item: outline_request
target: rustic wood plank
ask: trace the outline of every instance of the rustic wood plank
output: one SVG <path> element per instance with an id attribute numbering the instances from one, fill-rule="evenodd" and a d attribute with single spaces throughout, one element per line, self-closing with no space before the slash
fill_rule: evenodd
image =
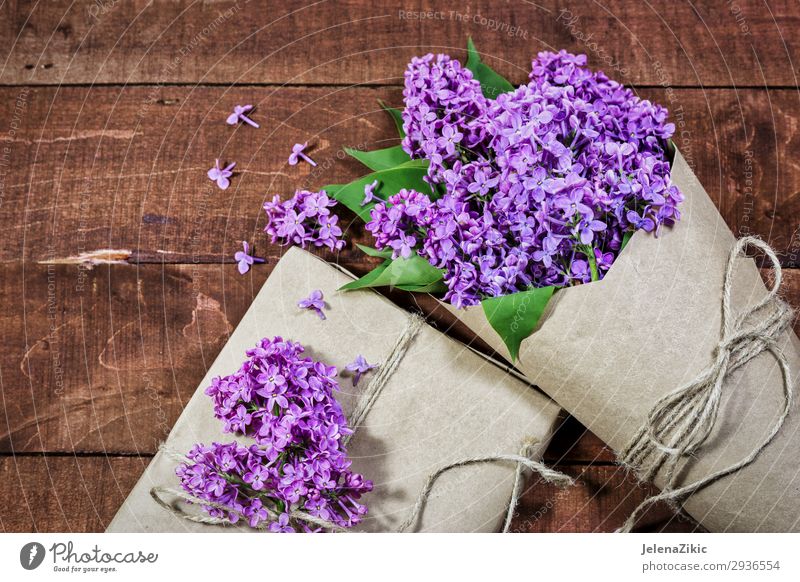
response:
<path id="1" fill-rule="evenodd" d="M 147 457 L 2 456 L 0 460 L 0 504 L 5 509 L 0 516 L 0 530 L 7 532 L 66 532 L 103 531 L 149 462 Z M 526 532 L 570 532 L 611 531 L 620 525 L 635 506 L 651 490 L 637 486 L 631 477 L 615 467 L 607 466 L 582 467 L 567 465 L 558 468 L 579 479 L 577 486 L 562 491 L 541 483 L 531 482 L 521 501 L 511 530 Z M 676 517 L 667 507 L 658 507 L 648 512 L 640 522 L 640 531 L 693 531 L 697 526 L 686 517 Z"/>
<path id="2" fill-rule="evenodd" d="M 719 87 L 795 87 L 798 51 L 796 6 L 790 0 L 671 4 L 668 10 L 645 3 L 595 2 L 441 2 L 418 0 L 399 8 L 387 1 L 320 2 L 311 7 L 273 3 L 257 10 L 236 1 L 14 2 L 0 5 L 0 37 L 6 50 L 0 85 L 27 85 L 0 89 L 0 129 L 4 134 L 0 196 L 0 219 L 7 241 L 0 253 L 0 398 L 0 479 L 0 528 L 4 531 L 101 531 L 123 500 L 269 272 L 270 264 L 242 279 L 230 265 L 205 264 L 227 262 L 243 237 L 254 241 L 273 264 L 280 251 L 262 243 L 260 205 L 266 194 L 350 179 L 362 171 L 355 163 L 340 159 L 342 145 L 383 146 L 394 133 L 374 104 L 377 96 L 398 103 L 401 68 L 412 55 L 438 49 L 462 58 L 465 39 L 471 33 L 488 62 L 514 81 L 524 80 L 531 55 L 547 47 L 589 52 L 590 62 L 629 84 L 645 88 L 641 94 L 667 104 L 686 124 L 678 141 L 729 224 L 739 234 L 758 233 L 778 248 L 785 266 L 800 267 L 800 177 L 797 166 L 797 94 L 790 90 L 724 90 Z M 545 458 L 582 481 L 565 493 L 540 484 L 527 490 L 513 527 L 518 531 L 611 531 L 649 491 L 610 463 L 614 454 L 575 420 L 564 414 Z M 262 132 L 231 131 L 220 121 L 244 91 L 263 113 Z M 227 194 L 211 189 L 203 174 L 217 154 L 236 160 L 243 171 Z M 468 342 L 472 336 L 423 297 L 392 294 L 401 305 L 420 308 L 444 330 Z M 692 531 L 696 524 L 657 506 L 639 524 L 644 531 Z M 284 160 L 292 142 L 315 141 L 320 171 L 287 167 Z M 185 265 L 114 265 L 81 270 L 78 257 L 139 263 L 189 263 Z M 789 270 L 785 294 L 792 305 L 800 306 L 800 275 Z M 335 258 L 359 274 L 370 264 L 350 249 Z M 118 452 L 143 456 L 70 456 L 72 452 Z M 112 87 L 34 87 L 65 84 L 116 84 Z M 238 89 L 236 98 L 225 86 L 236 83 L 260 85 Z M 518 31 L 494 30 L 482 17 Z M 64 456 L 38 456 L 37 451 L 64 451 Z M 375 86 L 343 90 L 338 87 L 355 83 Z M 324 85 L 316 88 L 279 88 L 283 85 Z M 74 264 L 36 265 L 37 260 Z"/>
<path id="3" fill-rule="evenodd" d="M 567 464 L 572 462 L 593 463 L 613 463 L 617 459 L 614 451 L 604 443 L 593 433 L 583 426 L 579 421 L 562 410 L 550 443 L 543 459 L 549 464 Z"/>
<path id="4" fill-rule="evenodd" d="M 0 500 L 3 510 L 0 514 L 0 530 L 4 532 L 99 532 L 104 530 L 148 464 L 149 458 L 127 457 L 19 456 L 2 456 L 0 460 Z"/>
<path id="5" fill-rule="evenodd" d="M 397 104 L 402 100 L 397 88 L 354 88 L 346 89 L 250 88 L 232 93 L 220 87 L 107 88 L 0 88 L 0 119 L 14 119 L 16 103 L 21 102 L 16 131 L 8 143 L 9 170 L 3 183 L 0 223 L 9 237 L 0 251 L 0 261 L 61 261 L 103 249 L 116 250 L 133 261 L 202 262 L 229 261 L 245 237 L 273 257 L 276 250 L 264 248 L 262 203 L 274 193 L 288 194 L 298 187 L 319 188 L 326 184 L 350 180 L 367 172 L 342 152 L 343 145 L 372 149 L 396 142 L 395 131 L 375 101 L 380 97 Z M 679 126 L 678 143 L 734 232 L 760 234 L 777 249 L 786 265 L 799 265 L 800 170 L 796 164 L 800 142 L 796 117 L 798 95 L 788 90 L 677 90 L 649 89 L 641 93 L 670 107 Z M 223 122 L 230 109 L 243 99 L 258 105 L 262 129 L 231 128 Z M 217 156 L 238 163 L 231 187 L 221 192 L 205 175 Z M 293 143 L 310 140 L 319 166 L 288 166 L 287 157 Z M 352 234 L 363 237 L 362 227 L 353 225 Z"/>
<path id="6" fill-rule="evenodd" d="M 17 266 L 5 272 L 2 279 L 2 342 L 9 349 L 1 364 L 4 426 L 0 426 L 0 449 L 6 451 L 47 451 L 154 452 L 158 442 L 165 439 L 180 412 L 265 280 L 268 269 L 253 269 L 252 276 L 240 277 L 233 266 L 133 266 L 97 267 L 90 272 L 74 266 Z"/>
<path id="7" fill-rule="evenodd" d="M 388 0 L 359 0 L 281 3 L 273 0 L 255 7 L 239 0 L 196 2 L 189 0 L 81 1 L 73 2 L 5 2 L 0 9 L 0 38 L 8 53 L 0 77 L 3 84 L 38 83 L 61 84 L 134 83 L 295 83 L 336 84 L 397 82 L 402 66 L 412 55 L 443 50 L 461 58 L 467 36 L 471 34 L 492 65 L 517 82 L 525 77 L 532 57 L 537 51 L 565 49 L 588 53 L 593 65 L 612 71 L 632 84 L 687 86 L 795 86 L 799 44 L 794 32 L 799 22 L 795 3 L 790 0 L 718 2 L 673 2 L 668 5 L 610 0 L 593 2 L 542 0 L 537 2 L 477 0 L 467 4 L 453 0 L 412 0 L 399 5 Z"/>
<path id="8" fill-rule="evenodd" d="M 0 268 L 0 452 L 62 452 L 153 453 L 164 438 L 271 270 L 271 265 L 257 266 L 246 277 L 239 276 L 234 265 L 105 265 L 88 271 L 74 265 L 30 265 L 11 263 Z M 574 420 L 564 419 L 546 456 L 552 462 L 589 462 L 614 460 L 611 452 Z M 439 328 L 467 342 L 473 337 L 463 329 L 454 328 L 444 309 L 436 309 L 408 294 L 396 293 L 391 297 L 405 307 L 421 307 L 437 324 Z M 789 270 L 784 285 L 786 298 L 795 306 L 800 306 L 800 270 Z M 352 270 L 365 270 L 363 263 L 345 263 Z"/>
<path id="9" fill-rule="evenodd" d="M 623 469 L 612 465 L 593 465 L 589 466 L 557 465 L 556 468 L 575 478 L 576 486 L 565 489 L 561 489 L 539 482 L 531 482 L 528 489 L 522 497 L 510 531 L 517 532 L 540 533 L 549 532 L 612 532 L 621 526 L 638 504 L 656 491 L 653 487 L 639 484 L 634 477 Z M 646 511 L 638 521 L 635 532 L 688 532 L 705 530 L 685 514 L 675 512 L 666 505 L 657 504 Z"/>

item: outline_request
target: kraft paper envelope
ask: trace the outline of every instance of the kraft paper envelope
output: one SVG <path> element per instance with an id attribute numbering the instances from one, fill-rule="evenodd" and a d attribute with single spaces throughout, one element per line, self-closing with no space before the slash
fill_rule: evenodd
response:
<path id="1" fill-rule="evenodd" d="M 532 458 L 539 458 L 547 444 L 559 410 L 548 398 L 462 345 L 424 324 L 382 393 L 348 446 L 355 470 L 374 482 L 375 489 L 364 498 L 370 509 L 365 521 L 355 529 L 363 531 L 391 531 L 406 519 L 426 478 L 443 465 L 470 457 L 500 454 L 517 454 L 526 439 L 538 440 Z M 229 442 L 238 439 L 222 432 L 222 423 L 213 416 L 211 399 L 203 393 L 213 378 L 234 372 L 245 358 L 245 351 L 265 336 L 281 336 L 304 344 L 310 357 L 336 366 L 340 371 L 360 353 L 372 364 L 384 361 L 410 315 L 373 291 L 336 292 L 352 278 L 303 250 L 291 249 L 281 259 L 187 405 L 165 443 L 170 450 L 185 453 L 196 443 Z M 514 463 L 495 462 L 453 469 L 438 479 L 415 530 L 461 532 L 498 530 L 507 508 L 515 475 Z M 111 532 L 242 531 L 247 529 L 202 525 L 180 519 L 156 504 L 149 494 L 152 487 L 177 487 L 176 460 L 159 451 L 107 529 Z M 322 290 L 328 307 L 325 322 L 311 311 L 298 309 L 297 301 L 316 289 Z M 336 396 L 348 415 L 357 397 L 350 377 L 340 376 L 341 393 Z M 199 506 L 183 506 L 200 513 Z M 359 390 L 369 382 L 362 380 Z"/>
<path id="2" fill-rule="evenodd" d="M 672 228 L 664 228 L 659 237 L 637 231 L 602 281 L 557 291 L 532 335 L 522 343 L 517 369 L 618 452 L 623 450 L 643 423 L 658 398 L 689 382 L 711 364 L 721 331 L 723 282 L 728 258 L 736 240 L 682 156 L 677 151 L 671 177 L 687 198 L 681 207 L 682 219 Z M 794 408 L 779 434 L 752 465 L 705 488 L 683 504 L 686 510 L 710 531 L 800 531 L 800 422 Z M 769 434 L 784 404 L 782 375 L 774 357 L 764 352 L 727 378 L 718 420 L 706 445 L 686 464 L 679 484 L 688 483 L 730 466 L 745 457 Z M 736 261 L 732 293 L 733 312 L 738 315 L 757 303 L 768 292 L 751 257 Z M 509 355 L 502 341 L 488 323 L 480 306 L 463 310 L 447 308 L 505 358 Z M 795 389 L 800 372 L 800 341 L 790 329 L 778 341 L 788 360 Z M 662 473 L 654 482 L 663 488 Z"/>

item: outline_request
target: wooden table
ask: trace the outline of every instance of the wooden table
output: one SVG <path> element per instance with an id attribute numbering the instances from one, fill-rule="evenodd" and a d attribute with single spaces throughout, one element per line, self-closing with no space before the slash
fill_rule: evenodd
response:
<path id="1" fill-rule="evenodd" d="M 142 472 L 278 258 L 281 250 L 266 243 L 261 205 L 268 195 L 354 179 L 364 170 L 342 153 L 343 145 L 373 148 L 395 143 L 394 130 L 376 100 L 400 105 L 403 68 L 411 56 L 439 50 L 462 58 L 467 35 L 472 35 L 486 62 L 511 79 L 521 83 L 537 50 L 562 48 L 588 54 L 591 63 L 669 108 L 680 126 L 676 140 L 734 232 L 759 234 L 777 249 L 787 271 L 785 295 L 800 306 L 799 238 L 800 182 L 798 77 L 800 6 L 793 1 L 675 2 L 664 8 L 639 2 L 435 2 L 408 0 L 401 9 L 384 0 L 315 3 L 165 0 L 81 0 L 74 2 L 5 2 L 0 9 L 0 39 L 4 56 L 0 71 L 0 225 L 2 233 L 0 292 L 0 527 L 6 531 L 102 531 Z M 565 416 L 546 458 L 581 482 L 564 493 L 536 483 L 525 494 L 515 528 L 524 531 L 605 531 L 614 529 L 649 491 L 615 465 L 612 453 L 575 421 Z M 641 530 L 698 530 L 692 520 L 659 506 L 642 519 Z M 216 158 L 238 162 L 232 187 L 224 192 L 214 189 L 205 174 Z M 235 104 L 256 103 L 261 129 L 227 127 L 224 120 Z M 268 263 L 240 277 L 231 258 L 245 238 Z M 292 144 L 309 140 L 319 168 L 285 163 Z M 363 274 L 372 264 L 350 247 L 337 258 L 350 269 Z M 355 240 L 369 240 L 355 225 L 350 231 Z M 420 305 L 435 321 L 441 318 L 431 305 Z M 463 338 L 465 330 L 442 326 Z"/>

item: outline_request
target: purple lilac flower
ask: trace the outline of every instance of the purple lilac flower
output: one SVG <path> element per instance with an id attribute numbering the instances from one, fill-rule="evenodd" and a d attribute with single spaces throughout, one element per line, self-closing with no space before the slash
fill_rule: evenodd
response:
<path id="1" fill-rule="evenodd" d="M 338 224 L 339 217 L 330 212 L 330 208 L 336 206 L 337 202 L 326 195 L 325 191 L 313 192 L 298 190 L 292 198 L 284 201 L 277 195 L 263 206 L 267 216 L 267 225 L 264 231 L 271 236 L 272 243 L 279 243 L 283 245 L 297 245 L 303 248 L 309 246 L 326 247 L 332 250 L 340 250 L 346 245 L 342 237 L 342 231 Z"/>
<path id="2" fill-rule="evenodd" d="M 300 300 L 297 304 L 301 309 L 310 309 L 316 312 L 320 319 L 325 320 L 326 316 L 324 312 L 325 306 L 324 297 L 321 290 L 313 290 L 308 297 Z"/>
<path id="3" fill-rule="evenodd" d="M 247 351 L 247 358 L 238 371 L 228 376 L 215 378 L 206 392 L 213 400 L 215 416 L 225 423 L 225 431 L 254 439 L 255 444 L 245 446 L 237 443 L 204 445 L 198 444 L 188 453 L 188 461 L 180 465 L 176 472 L 184 489 L 196 498 L 226 507 L 203 506 L 209 515 L 235 522 L 244 519 L 253 527 L 267 528 L 271 531 L 317 531 L 319 527 L 291 518 L 292 511 L 302 511 L 347 529 L 360 522 L 367 509 L 359 500 L 362 495 L 372 490 L 372 482 L 351 471 L 343 436 L 352 434 L 334 394 L 338 388 L 336 368 L 302 357 L 304 349 L 302 345 L 276 337 L 262 339 L 254 348 Z"/>
<path id="4" fill-rule="evenodd" d="M 605 253 L 601 250 L 596 248 L 594 250 L 595 259 L 597 267 L 602 271 L 607 271 L 610 267 L 615 257 L 614 253 L 610 252 Z"/>
<path id="5" fill-rule="evenodd" d="M 228 117 L 226 121 L 228 125 L 236 125 L 240 120 L 255 128 L 259 128 L 259 125 L 245 114 L 253 109 L 253 105 L 236 105 L 233 112 Z"/>
<path id="6" fill-rule="evenodd" d="M 238 271 L 243 275 L 249 271 L 251 265 L 258 263 L 264 263 L 265 259 L 249 255 L 249 246 L 246 241 L 242 241 L 243 249 L 244 250 L 235 252 L 234 258 L 238 263 Z"/>
<path id="7" fill-rule="evenodd" d="M 224 168 L 221 168 L 219 159 L 215 159 L 215 166 L 210 169 L 207 173 L 210 180 L 215 181 L 220 189 L 225 190 L 229 187 L 230 183 L 229 179 L 233 174 L 232 170 L 236 165 L 235 161 Z"/>
<path id="8" fill-rule="evenodd" d="M 371 370 L 377 368 L 377 364 L 369 364 L 366 360 L 363 355 L 359 354 L 353 362 L 346 365 L 346 370 L 354 373 L 353 382 L 353 386 L 357 386 L 363 374 L 367 373 Z"/>
<path id="9" fill-rule="evenodd" d="M 275 533 L 294 533 L 295 529 L 289 524 L 289 515 L 283 512 L 279 517 L 278 521 L 271 523 L 269 527 L 269 531 Z"/>
<path id="10" fill-rule="evenodd" d="M 298 164 L 299 160 L 301 159 L 307 162 L 313 167 L 317 165 L 309 156 L 304 153 L 304 151 L 307 147 L 308 143 L 306 142 L 302 144 L 295 144 L 292 149 L 292 152 L 288 158 L 288 162 L 290 165 L 294 165 Z"/>
<path id="11" fill-rule="evenodd" d="M 381 199 L 374 194 L 374 190 L 379 186 L 379 180 L 375 180 L 369 184 L 365 185 L 364 192 L 364 197 L 360 205 L 362 207 L 372 202 L 381 202 Z"/>
<path id="12" fill-rule="evenodd" d="M 406 71 L 404 125 L 407 136 L 402 145 L 411 156 L 430 160 L 430 182 L 440 183 L 445 193 L 434 202 L 420 192 L 404 191 L 375 206 L 367 227 L 375 238 L 377 249 L 392 248 L 394 258 L 415 252 L 445 271 L 446 299 L 458 306 L 472 305 L 483 299 L 542 286 L 565 286 L 589 282 L 595 273 L 601 279 L 620 250 L 624 234 L 639 229 L 655 233 L 679 220 L 683 196 L 671 180 L 665 142 L 675 133 L 664 108 L 637 97 L 631 90 L 586 67 L 586 56 L 541 52 L 533 63 L 529 83 L 492 100 L 483 98 L 476 80 L 459 63 L 443 55 L 414 58 Z M 594 274 L 589 259 L 595 263 Z"/>

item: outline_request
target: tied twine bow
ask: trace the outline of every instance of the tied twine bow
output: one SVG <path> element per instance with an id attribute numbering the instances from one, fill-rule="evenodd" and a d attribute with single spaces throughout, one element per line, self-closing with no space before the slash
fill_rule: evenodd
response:
<path id="1" fill-rule="evenodd" d="M 617 532 L 631 532 L 637 518 L 646 508 L 660 501 L 674 504 L 701 489 L 751 464 L 776 436 L 787 418 L 793 402 L 791 374 L 788 362 L 777 342 L 781 335 L 790 325 L 794 317 L 792 309 L 777 296 L 782 280 L 781 266 L 773 250 L 763 241 L 754 237 L 744 237 L 736 242 L 729 255 L 723 286 L 721 338 L 716 348 L 714 362 L 689 383 L 660 398 L 651 410 L 645 423 L 620 456 L 621 463 L 633 469 L 642 480 L 651 481 L 663 467 L 665 485 L 661 493 L 647 498 L 637 507 Z M 763 352 L 769 352 L 776 360 L 782 373 L 784 400 L 780 415 L 767 436 L 751 453 L 736 463 L 689 484 L 677 487 L 680 460 L 697 452 L 707 440 L 715 425 L 719 412 L 724 381 L 732 373 Z M 747 247 L 760 248 L 772 264 L 774 282 L 767 295 L 757 304 L 737 317 L 732 313 L 731 292 L 736 259 L 743 255 Z"/>
<path id="2" fill-rule="evenodd" d="M 500 462 L 511 462 L 516 464 L 514 481 L 502 532 L 508 533 L 518 503 L 526 470 L 538 473 L 543 480 L 560 487 L 565 487 L 574 483 L 571 478 L 531 458 L 538 441 L 527 438 L 518 454 L 497 454 L 467 458 L 446 465 L 433 472 L 426 480 L 408 517 L 396 530 L 399 534 L 406 531 L 417 523 L 430 496 L 435 483 L 442 475 L 456 468 L 480 464 Z M 385 362 L 380 367 L 359 399 L 350 417 L 353 433 L 345 437 L 347 443 L 360 427 L 408 350 L 418 332 L 424 324 L 424 320 L 416 314 L 411 314 Z M 233 525 L 230 520 L 206 515 L 190 514 L 176 504 L 165 501 L 160 495 L 168 494 L 178 499 L 203 506 L 226 511 L 247 522 L 246 516 L 231 506 L 198 498 L 181 489 L 164 487 L 152 487 L 149 493 L 158 505 L 180 518 L 197 523 L 228 526 Z M 342 532 L 346 530 L 333 523 L 298 509 L 288 511 L 290 519 L 303 522 L 329 531 Z M 161 444 L 160 451 L 179 462 L 187 462 L 187 458 Z M 280 517 L 274 510 L 264 507 L 272 521 Z M 255 529 L 265 529 L 269 523 L 263 522 Z"/>

